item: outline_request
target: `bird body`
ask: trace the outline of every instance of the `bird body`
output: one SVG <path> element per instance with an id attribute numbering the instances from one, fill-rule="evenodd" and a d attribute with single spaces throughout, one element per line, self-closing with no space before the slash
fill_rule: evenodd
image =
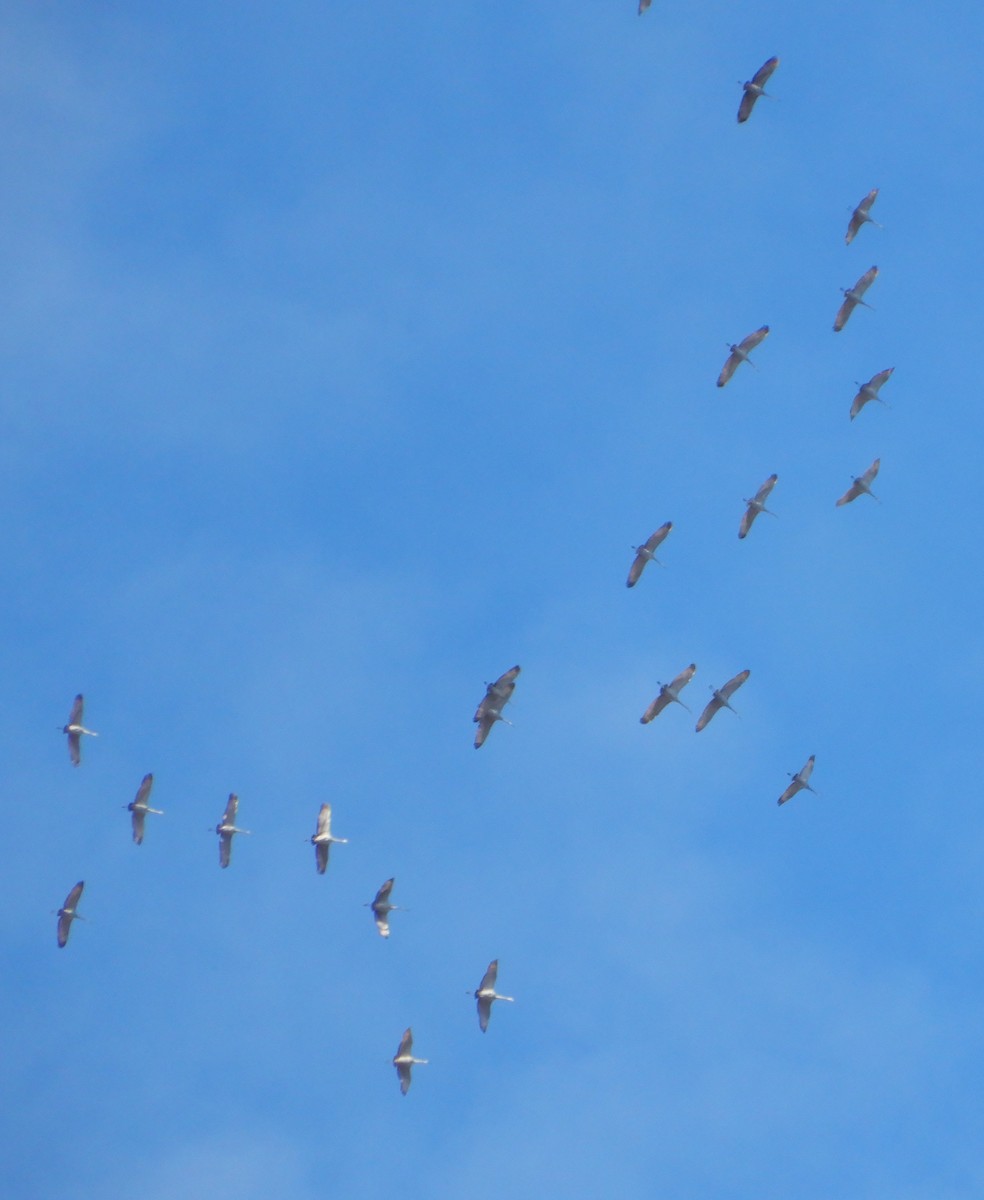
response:
<path id="1" fill-rule="evenodd" d="M 84 698 L 82 694 L 77 694 L 74 700 L 67 724 L 60 731 L 67 735 L 70 758 L 73 765 L 77 767 L 81 761 L 81 735 L 98 736 L 98 733 L 87 728 L 83 724 Z"/>
<path id="2" fill-rule="evenodd" d="M 507 721 L 502 715 L 502 709 L 512 696 L 515 689 L 515 681 L 522 668 L 517 665 L 502 674 L 494 683 L 486 685 L 486 693 L 476 709 L 473 721 L 478 724 L 474 742 L 476 750 L 482 746 L 496 721 Z"/>
<path id="3" fill-rule="evenodd" d="M 867 494 L 877 499 L 869 487 L 877 475 L 880 468 L 880 458 L 876 458 L 866 471 L 862 475 L 855 478 L 851 486 L 836 502 L 836 506 L 843 506 L 853 501 L 863 494 Z"/>
<path id="4" fill-rule="evenodd" d="M 58 920 L 57 925 L 57 941 L 59 948 L 64 948 L 67 944 L 73 920 L 81 918 L 77 911 L 77 905 L 84 889 L 84 881 L 79 881 L 70 891 L 63 904 L 57 911 Z"/>
<path id="5" fill-rule="evenodd" d="M 646 724 L 651 722 L 657 716 L 670 704 L 675 702 L 686 708 L 679 696 L 679 692 L 690 682 L 696 671 L 696 664 L 692 663 L 668 684 L 660 684 L 660 690 L 658 694 L 640 719 L 640 723 Z"/>
<path id="6" fill-rule="evenodd" d="M 138 845 L 142 844 L 144 834 L 145 818 L 148 813 L 163 815 L 163 811 L 150 807 L 148 801 L 153 784 L 153 774 L 149 773 L 144 776 L 134 800 L 125 806 L 131 813 L 132 834 L 134 842 Z"/>
<path id="7" fill-rule="evenodd" d="M 751 81 L 746 81 L 742 84 L 743 94 L 737 116 L 738 123 L 743 123 L 747 121 L 760 95 L 769 95 L 764 90 L 766 84 L 780 63 L 779 57 L 773 56 L 764 63 L 755 74 Z"/>
<path id="8" fill-rule="evenodd" d="M 626 585 L 629 589 L 635 586 L 647 564 L 651 561 L 655 561 L 660 565 L 655 552 L 668 535 L 673 526 L 672 521 L 667 521 L 654 532 L 643 545 L 633 548 L 636 555 L 629 572 Z"/>
<path id="9" fill-rule="evenodd" d="M 860 304 L 864 307 L 871 307 L 862 298 L 877 276 L 878 272 L 878 266 L 871 266 L 857 281 L 853 288 L 843 289 L 844 299 L 836 315 L 833 328 L 835 332 L 839 332 L 843 329 L 855 307 Z"/>
<path id="10" fill-rule="evenodd" d="M 748 335 L 739 343 L 729 345 L 730 354 L 719 375 L 717 382 L 717 387 L 724 387 L 733 376 L 738 366 L 743 362 L 749 362 L 752 366 L 749 355 L 769 334 L 770 328 L 767 324 Z"/>
<path id="11" fill-rule="evenodd" d="M 493 960 L 489 965 L 478 988 L 473 994 L 476 999 L 480 1027 L 482 1032 L 486 1032 L 490 1018 L 492 1005 L 496 999 L 514 1003 L 514 997 L 498 994 L 495 990 L 498 968 L 498 960 Z"/>
<path id="12" fill-rule="evenodd" d="M 780 807 L 800 791 L 805 789 L 815 793 L 815 789 L 808 783 L 813 770 L 815 761 L 815 755 L 811 755 L 804 766 L 798 773 L 789 775 L 792 780 L 778 800 Z"/>
<path id="13" fill-rule="evenodd" d="M 230 793 L 225 810 L 220 822 L 216 825 L 215 831 L 219 836 L 220 865 L 223 869 L 228 867 L 231 859 L 231 849 L 233 836 L 238 833 L 249 835 L 251 831 L 237 827 L 235 823 L 237 818 L 239 800 L 237 795 Z"/>
<path id="14" fill-rule="evenodd" d="M 335 837 L 331 832 L 331 805 L 323 802 L 319 812 L 316 831 L 310 840 L 316 850 L 316 869 L 319 874 L 324 874 L 328 866 L 330 846 L 333 842 L 347 844 L 348 839 Z"/>
<path id="15" fill-rule="evenodd" d="M 850 419 L 853 420 L 868 401 L 876 400 L 884 404 L 879 395 L 880 389 L 893 373 L 894 367 L 879 372 L 864 384 L 857 383 L 859 390 L 854 398 L 850 411 Z"/>
<path id="16" fill-rule="evenodd" d="M 879 189 L 875 187 L 862 199 L 854 210 L 851 217 L 845 238 L 846 244 L 850 244 L 863 225 L 869 222 L 881 227 L 870 215 L 870 210 L 878 195 Z"/>
<path id="17" fill-rule="evenodd" d="M 761 485 L 753 498 L 744 500 L 744 503 L 748 506 L 741 522 L 738 534 L 739 539 L 745 539 L 759 513 L 765 512 L 771 515 L 776 515 L 765 507 L 765 503 L 776 483 L 778 476 L 774 473 Z"/>
<path id="18" fill-rule="evenodd" d="M 406 1095 L 411 1085 L 412 1080 L 411 1075 L 413 1065 L 426 1065 L 428 1060 L 415 1058 L 412 1053 L 413 1040 L 412 1029 L 408 1027 L 402 1037 L 397 1051 L 392 1060 L 393 1064 L 396 1068 L 400 1082 L 401 1094 Z"/>
<path id="19" fill-rule="evenodd" d="M 751 673 L 746 669 L 739 673 L 719 689 L 713 689 L 713 695 L 701 715 L 696 726 L 696 732 L 701 732 L 722 707 L 726 707 L 734 711 L 730 703 L 730 698 L 738 688 L 742 686 Z"/>

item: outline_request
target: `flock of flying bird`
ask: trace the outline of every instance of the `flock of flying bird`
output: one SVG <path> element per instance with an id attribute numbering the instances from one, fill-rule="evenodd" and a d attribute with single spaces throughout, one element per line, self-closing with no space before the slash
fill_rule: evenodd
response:
<path id="1" fill-rule="evenodd" d="M 481 724 L 476 746 L 480 746 L 495 720 L 502 720 L 501 707 L 511 696 L 520 667 L 516 667 L 489 686 L 474 719 Z M 332 843 L 346 844 L 348 839 L 335 836 L 331 830 L 332 805 L 324 803 L 320 806 L 315 833 L 309 839 L 315 850 L 315 863 L 317 874 L 326 874 Z M 239 797 L 231 792 L 215 831 L 219 839 L 219 864 L 224 869 L 230 866 L 233 839 L 236 834 L 249 835 L 251 831 L 237 826 Z M 142 779 L 133 801 L 123 807 L 130 811 L 133 842 L 143 844 L 147 814 L 163 815 L 163 811 L 150 806 L 149 800 L 154 780 L 153 773 L 148 773 Z M 98 733 L 84 726 L 84 695 L 78 694 L 74 699 L 67 724 L 59 728 L 66 736 L 71 764 L 77 768 L 81 763 L 81 737 L 86 736 L 99 737 Z M 496 993 L 498 959 L 489 964 L 478 987 L 472 994 L 476 1000 L 480 1028 L 483 1033 L 487 1031 L 493 1002 L 499 1000 L 513 1002 L 514 998 Z M 73 921 L 83 919 L 77 909 L 85 887 L 84 881 L 79 881 L 71 889 L 57 912 L 57 943 L 60 948 L 67 946 Z M 379 887 L 373 899 L 363 906 L 370 908 L 380 937 L 390 938 L 389 915 L 400 907 L 389 902 L 396 878 L 390 877 Z M 397 1071 L 402 1095 L 406 1095 L 410 1086 L 412 1065 L 427 1063 L 412 1055 L 413 1029 L 406 1028 L 392 1062 Z"/>
<path id="2" fill-rule="evenodd" d="M 474 715 L 476 749 L 482 747 L 496 722 L 509 723 L 502 710 L 512 697 L 521 669 L 517 664 L 488 685 Z M 639 719 L 647 725 L 673 703 L 686 707 L 679 695 L 696 674 L 696 663 L 690 663 L 669 683 L 660 683 L 658 694 Z M 769 325 L 764 325 L 729 347 L 729 353 L 716 382 L 722 389 L 770 333 Z M 326 873 L 332 843 L 344 844 L 348 841 L 331 833 L 332 806 L 326 802 L 320 806 L 315 833 L 309 839 L 315 850 L 317 873 Z M 747 122 L 760 96 L 769 95 L 764 88 L 780 63 L 774 55 L 743 86 L 737 117 L 739 123 Z M 834 333 L 842 331 L 857 306 L 870 307 L 863 297 L 879 273 L 874 265 L 862 274 L 852 288 L 843 289 L 843 299 L 833 324 Z M 474 993 L 481 1032 L 486 1032 L 495 1000 L 514 1001 L 496 991 L 498 960 L 491 961 Z M 751 675 L 746 668 L 714 690 L 696 723 L 696 732 L 701 732 L 722 708 L 732 709 L 731 698 Z M 219 839 L 220 867 L 230 866 L 233 836 L 251 832 L 237 826 L 239 797 L 232 793 L 215 831 Z M 650 562 L 674 526 L 668 520 L 637 548 L 628 574 L 627 587 L 635 587 Z M 134 843 L 142 844 L 147 814 L 162 815 L 162 811 L 149 806 L 153 774 L 143 777 L 134 800 L 124 807 L 130 811 Z M 73 766 L 81 765 L 81 737 L 98 735 L 83 724 L 84 702 L 82 694 L 76 695 L 67 724 L 63 728 Z M 428 1060 L 414 1057 L 412 1028 L 407 1028 L 392 1059 L 403 1095 L 410 1089 L 412 1066 L 426 1064 Z M 765 505 L 779 477 L 774 473 L 765 480 L 752 498 L 744 500 L 746 507 L 738 531 L 739 540 L 746 538 L 760 512 L 774 515 Z M 57 939 L 59 947 L 66 947 L 85 884 L 82 880 L 73 887 L 57 912 Z M 370 906 L 378 932 L 384 939 L 390 936 L 389 914 L 398 908 L 389 901 L 395 881 L 391 876 L 379 888 Z M 886 368 L 858 387 L 849 412 L 852 422 L 868 402 L 881 399 L 879 392 L 895 368 Z M 877 187 L 868 192 L 852 212 L 845 239 L 849 245 L 866 222 L 878 225 L 870 213 L 878 194 Z M 881 462 L 877 457 L 836 502 L 840 507 L 865 494 L 873 496 L 871 488 Z M 780 807 L 802 790 L 815 791 L 810 783 L 816 756 L 812 755 L 798 772 L 790 773 L 790 782 L 778 799 Z M 639 0 L 639 15 L 649 9 L 652 0 Z"/>

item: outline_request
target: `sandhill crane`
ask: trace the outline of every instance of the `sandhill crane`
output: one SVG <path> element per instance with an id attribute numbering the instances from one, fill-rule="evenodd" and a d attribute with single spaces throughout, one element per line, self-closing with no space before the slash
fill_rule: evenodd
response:
<path id="1" fill-rule="evenodd" d="M 696 732 L 701 732 L 714 716 L 723 706 L 735 711 L 729 701 L 734 692 L 746 681 L 750 674 L 749 670 L 745 669 L 735 676 L 719 689 L 713 689 L 713 696 L 702 713 L 696 725 Z"/>
<path id="2" fill-rule="evenodd" d="M 780 806 L 789 800 L 800 791 L 805 789 L 815 793 L 815 789 L 808 782 L 813 770 L 815 761 L 815 755 L 811 755 L 801 770 L 797 774 L 790 773 L 790 783 L 777 801 Z"/>
<path id="3" fill-rule="evenodd" d="M 717 381 L 717 387 L 724 387 L 733 376 L 737 368 L 742 362 L 747 362 L 754 367 L 749 355 L 768 335 L 771 329 L 767 324 L 748 335 L 739 343 L 729 345 L 730 354 L 722 368 Z"/>
<path id="4" fill-rule="evenodd" d="M 696 664 L 692 663 L 667 684 L 660 683 L 660 689 L 658 694 L 640 719 L 640 723 L 648 724 L 665 709 L 670 703 L 675 702 L 690 711 L 684 703 L 680 700 L 679 693 L 692 679 L 696 671 Z"/>
<path id="5" fill-rule="evenodd" d="M 870 216 L 870 210 L 878 195 L 879 189 L 875 187 L 862 199 L 852 213 L 845 238 L 846 244 L 850 244 L 863 225 L 869 222 L 882 229 L 882 226 Z"/>
<path id="6" fill-rule="evenodd" d="M 389 900 L 395 881 L 392 877 L 380 886 L 373 901 L 364 904 L 372 909 L 376 926 L 381 937 L 388 938 L 390 934 L 389 923 L 389 912 L 399 910 L 399 906 L 390 904 Z"/>
<path id="7" fill-rule="evenodd" d="M 230 793 L 223 816 L 214 829 L 219 836 L 220 867 L 225 868 L 229 866 L 231 855 L 232 841 L 234 834 L 244 834 L 249 835 L 251 831 L 237 827 L 235 823 L 237 816 L 239 799 L 237 795 Z"/>
<path id="8" fill-rule="evenodd" d="M 331 833 L 331 805 L 323 802 L 318 815 L 316 832 L 310 839 L 316 850 L 316 866 L 318 874 L 324 874 L 328 866 L 330 847 L 332 843 L 347 844 L 348 839 L 335 837 Z"/>
<path id="9" fill-rule="evenodd" d="M 498 967 L 498 959 L 490 963 L 484 975 L 478 988 L 473 994 L 477 1001 L 477 1008 L 481 1032 L 486 1032 L 490 1017 L 493 1001 L 500 1000 L 514 1003 L 514 997 L 498 994 L 495 989 Z"/>
<path id="10" fill-rule="evenodd" d="M 402 1036 L 397 1052 L 392 1059 L 393 1064 L 396 1068 L 400 1082 L 401 1094 L 406 1095 L 411 1085 L 411 1074 L 413 1065 L 426 1065 L 428 1060 L 413 1057 L 412 1052 L 413 1039 L 412 1030 L 409 1026 Z"/>
<path id="11" fill-rule="evenodd" d="M 860 277 L 851 289 L 843 289 L 844 299 L 836 316 L 833 328 L 836 333 L 843 329 L 855 307 L 859 304 L 864 307 L 871 308 L 862 298 L 865 293 L 878 275 L 878 266 L 873 266 Z"/>
<path id="12" fill-rule="evenodd" d="M 153 773 L 148 773 L 143 778 L 133 801 L 124 807 L 131 813 L 132 833 L 134 842 L 138 845 L 142 844 L 144 834 L 145 818 L 148 813 L 163 815 L 163 810 L 158 810 L 149 806 L 147 802 L 153 785 Z"/>
<path id="13" fill-rule="evenodd" d="M 850 419 L 853 420 L 868 401 L 876 400 L 885 403 L 878 394 L 881 387 L 890 377 L 894 371 L 894 367 L 879 372 L 866 383 L 862 384 L 856 381 L 856 385 L 859 389 L 852 403 L 850 411 Z"/>
<path id="14" fill-rule="evenodd" d="M 67 735 L 70 758 L 73 765 L 77 767 L 81 762 L 80 745 L 81 735 L 98 736 L 96 732 L 84 727 L 83 722 L 84 699 L 82 694 L 78 694 L 74 700 L 67 724 L 61 728 L 61 732 Z"/>
<path id="15" fill-rule="evenodd" d="M 646 566 L 651 561 L 655 561 L 658 565 L 662 565 L 656 557 L 656 551 L 668 535 L 673 526 L 672 521 L 667 521 L 654 532 L 643 545 L 631 548 L 635 551 L 636 557 L 631 565 L 626 584 L 628 588 L 634 587 Z"/>
<path id="16" fill-rule="evenodd" d="M 836 502 L 836 506 L 842 506 L 853 501 L 863 494 L 867 494 L 877 500 L 870 488 L 871 484 L 877 475 L 880 467 L 880 458 L 876 458 L 866 471 L 860 476 L 855 478 L 851 486 Z"/>
<path id="17" fill-rule="evenodd" d="M 648 10 L 651 4 L 651 0 L 639 0 L 638 11 L 638 15 L 642 15 L 646 11 Z"/>
<path id="18" fill-rule="evenodd" d="M 748 506 L 741 522 L 738 534 L 739 539 L 745 539 L 759 513 L 764 512 L 774 516 L 776 515 L 765 507 L 765 503 L 776 483 L 778 477 L 774 472 L 760 487 L 753 498 L 742 501 Z"/>
<path id="19" fill-rule="evenodd" d="M 79 881 L 70 891 L 64 902 L 63 906 L 57 910 L 58 921 L 57 926 L 57 940 L 59 948 L 64 948 L 68 942 L 72 921 L 76 919 L 82 919 L 76 910 L 84 888 L 84 881 Z"/>
<path id="20" fill-rule="evenodd" d="M 502 716 L 502 709 L 510 699 L 515 689 L 515 681 L 522 668 L 517 665 L 502 674 L 494 683 L 486 684 L 486 693 L 476 709 L 473 721 L 478 724 L 474 742 L 476 750 L 482 746 L 496 721 L 511 723 Z"/>
<path id="21" fill-rule="evenodd" d="M 748 120 L 759 96 L 769 94 L 764 91 L 765 85 L 780 63 L 779 57 L 773 56 L 762 65 L 750 81 L 742 82 L 743 94 L 737 116 L 738 123 L 743 123 Z"/>

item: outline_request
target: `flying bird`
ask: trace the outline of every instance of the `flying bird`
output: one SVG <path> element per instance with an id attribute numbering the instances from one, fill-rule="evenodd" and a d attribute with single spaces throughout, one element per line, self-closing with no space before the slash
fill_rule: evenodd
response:
<path id="1" fill-rule="evenodd" d="M 57 910 L 58 921 L 57 926 L 57 940 L 59 948 L 64 948 L 68 942 L 72 921 L 76 919 L 81 919 L 76 909 L 84 888 L 84 881 L 79 881 L 70 891 L 64 902 L 63 906 Z"/>
<path id="2" fill-rule="evenodd" d="M 774 487 L 778 477 L 774 472 L 760 487 L 753 498 L 744 500 L 744 503 L 748 506 L 741 522 L 738 534 L 739 539 L 745 539 L 759 513 L 764 512 L 770 515 L 776 515 L 765 507 L 765 503 Z"/>
<path id="3" fill-rule="evenodd" d="M 651 0 L 639 0 L 638 10 L 638 14 L 641 15 L 648 10 L 651 4 Z"/>
<path id="4" fill-rule="evenodd" d="M 476 999 L 480 1027 L 483 1034 L 487 1030 L 493 1002 L 499 1000 L 514 1002 L 513 997 L 498 994 L 495 989 L 498 967 L 498 959 L 490 963 L 484 975 L 478 988 L 474 993 Z"/>
<path id="5" fill-rule="evenodd" d="M 769 325 L 764 325 L 744 338 L 740 343 L 729 345 L 730 354 L 722 368 L 717 381 L 717 387 L 724 387 L 732 377 L 739 365 L 743 362 L 748 362 L 752 365 L 749 355 L 768 335 L 770 331 Z"/>
<path id="6" fill-rule="evenodd" d="M 502 709 L 510 699 L 515 689 L 515 681 L 522 668 L 517 665 L 505 672 L 493 684 L 486 684 L 486 693 L 476 709 L 473 721 L 478 724 L 474 742 L 476 750 L 483 745 L 493 725 L 500 720 L 510 724 L 502 715 Z"/>
<path id="7" fill-rule="evenodd" d="M 729 702 L 731 697 L 738 688 L 742 686 L 751 673 L 746 669 L 739 673 L 719 689 L 714 689 L 712 698 L 703 711 L 696 725 L 696 732 L 701 732 L 714 716 L 723 706 L 735 711 Z"/>
<path id="8" fill-rule="evenodd" d="M 331 843 L 347 844 L 348 839 L 335 837 L 331 833 L 331 805 L 323 802 L 318 815 L 316 832 L 310 839 L 316 850 L 316 866 L 318 874 L 324 874 L 328 865 Z"/>
<path id="9" fill-rule="evenodd" d="M 769 95 L 764 90 L 766 84 L 780 63 L 779 57 L 773 56 L 762 65 L 750 81 L 742 82 L 743 94 L 737 116 L 738 123 L 743 123 L 747 121 L 760 95 Z"/>
<path id="10" fill-rule="evenodd" d="M 853 288 L 843 289 L 844 299 L 836 316 L 833 328 L 836 333 L 843 329 L 855 307 L 860 304 L 864 307 L 871 308 L 862 298 L 878 274 L 878 266 L 873 266 L 858 279 Z"/>
<path id="11" fill-rule="evenodd" d="M 879 189 L 875 187 L 864 197 L 853 211 L 846 234 L 845 241 L 849 245 L 865 223 L 871 223 L 882 229 L 882 226 L 870 216 L 870 210 L 878 195 Z"/>
<path id="12" fill-rule="evenodd" d="M 237 794 L 230 794 L 227 803 L 223 816 L 214 829 L 219 836 L 220 867 L 228 868 L 230 861 L 233 836 L 238 833 L 249 835 L 251 831 L 237 827 L 235 823 L 237 816 L 239 800 Z"/>
<path id="13" fill-rule="evenodd" d="M 813 770 L 816 756 L 812 754 L 800 771 L 795 774 L 790 773 L 790 783 L 777 801 L 780 806 L 787 802 L 800 791 L 805 789 L 815 793 L 815 789 L 808 782 Z"/>
<path id="14" fill-rule="evenodd" d="M 855 477 L 851 486 L 836 502 L 836 506 L 842 506 L 853 501 L 863 494 L 867 494 L 877 499 L 869 487 L 877 475 L 880 467 L 880 458 L 876 458 L 868 469 L 860 477 Z"/>
<path id="15" fill-rule="evenodd" d="M 867 402 L 874 400 L 885 403 L 878 394 L 882 386 L 890 377 L 894 371 L 894 367 L 877 372 L 867 383 L 862 384 L 856 381 L 856 385 L 859 389 L 852 403 L 850 414 L 851 421 L 855 418 Z"/>
<path id="16" fill-rule="evenodd" d="M 61 732 L 67 735 L 69 752 L 71 761 L 74 766 L 80 765 L 81 758 L 80 749 L 80 740 L 82 735 L 99 736 L 96 732 L 85 727 L 82 723 L 83 719 L 84 699 L 82 694 L 78 694 L 74 700 L 67 724 L 61 728 Z"/>
<path id="17" fill-rule="evenodd" d="M 410 1088 L 412 1080 L 411 1075 L 413 1065 L 426 1065 L 429 1061 L 413 1057 L 412 1052 L 413 1038 L 412 1029 L 408 1027 L 402 1037 L 397 1051 L 392 1060 L 393 1064 L 396 1068 L 400 1082 L 401 1094 L 405 1096 Z"/>
<path id="18" fill-rule="evenodd" d="M 148 801 L 153 784 L 153 773 L 148 773 L 143 778 L 133 801 L 125 806 L 131 813 L 132 833 L 134 842 L 138 845 L 142 844 L 144 834 L 145 818 L 148 813 L 163 815 L 163 811 L 150 807 Z"/>
<path id="19" fill-rule="evenodd" d="M 371 907 L 377 929 L 383 938 L 388 938 L 390 934 L 389 923 L 389 913 L 398 909 L 398 907 L 389 903 L 389 899 L 394 885 L 394 878 L 390 878 L 380 886 L 373 901 L 367 902 L 365 906 Z"/>
<path id="20" fill-rule="evenodd" d="M 679 698 L 679 693 L 692 679 L 696 671 L 696 664 L 692 663 L 668 684 L 661 683 L 659 693 L 640 719 L 640 723 L 648 724 L 672 702 L 680 703 L 682 707 L 687 708 Z"/>
<path id="21" fill-rule="evenodd" d="M 630 568 L 626 586 L 630 588 L 635 586 L 647 564 L 651 561 L 655 561 L 658 565 L 662 565 L 656 557 L 656 551 L 668 535 L 673 526 L 672 521 L 667 521 L 654 532 L 643 545 L 631 548 L 635 551 L 636 556 Z"/>

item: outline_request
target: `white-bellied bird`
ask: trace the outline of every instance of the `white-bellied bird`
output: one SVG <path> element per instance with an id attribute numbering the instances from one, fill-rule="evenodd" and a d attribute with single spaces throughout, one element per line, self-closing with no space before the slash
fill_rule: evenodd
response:
<path id="1" fill-rule="evenodd" d="M 483 1033 L 487 1030 L 493 1002 L 499 1000 L 514 1002 L 514 998 L 497 993 L 495 989 L 498 969 L 498 959 L 490 963 L 478 987 L 473 994 L 476 999 L 480 1028 Z"/>
<path id="2" fill-rule="evenodd" d="M 392 1060 L 393 1064 L 396 1068 L 400 1082 L 401 1093 L 405 1096 L 410 1088 L 412 1080 L 411 1074 L 413 1065 L 426 1065 L 429 1061 L 414 1057 L 412 1053 L 413 1040 L 412 1029 L 408 1027 L 402 1037 L 397 1051 Z"/>
<path id="3" fill-rule="evenodd" d="M 99 736 L 96 732 L 89 729 L 83 725 L 84 699 L 82 694 L 77 694 L 74 700 L 67 724 L 61 728 L 61 732 L 67 735 L 69 753 L 72 764 L 77 767 L 81 763 L 80 740 L 82 735 Z"/>

